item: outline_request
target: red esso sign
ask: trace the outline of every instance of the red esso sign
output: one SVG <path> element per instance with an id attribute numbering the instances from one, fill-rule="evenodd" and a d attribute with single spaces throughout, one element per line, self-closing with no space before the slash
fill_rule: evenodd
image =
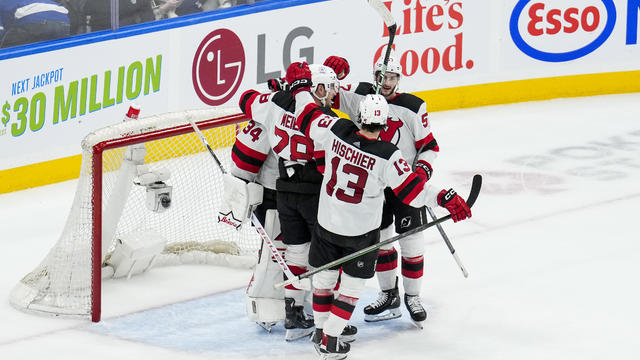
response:
<path id="1" fill-rule="evenodd" d="M 546 0 L 520 0 L 512 13 L 510 21 L 510 32 L 515 45 L 524 53 L 535 59 L 552 62 L 563 61 L 569 61 L 586 55 L 594 51 L 605 42 L 611 33 L 615 24 L 616 12 L 613 0 L 592 0 L 570 1 Z"/>
<path id="2" fill-rule="evenodd" d="M 539 36 L 545 34 L 553 35 L 561 32 L 569 34 L 577 31 L 580 29 L 585 32 L 592 32 L 599 28 L 601 21 L 601 11 L 595 6 L 587 6 L 581 9 L 576 7 L 571 7 L 564 9 L 555 8 L 552 6 L 548 6 L 543 3 L 535 3 L 530 6 L 528 13 L 529 20 L 527 26 L 527 31 L 530 36 Z"/>
<path id="3" fill-rule="evenodd" d="M 200 44 L 195 54 L 192 67 L 192 75 L 193 85 L 197 95 L 205 103 L 212 106 L 224 104 L 236 93 L 242 80 L 245 68 L 245 52 L 241 41 L 235 33 L 227 29 L 217 29 L 206 36 Z"/>

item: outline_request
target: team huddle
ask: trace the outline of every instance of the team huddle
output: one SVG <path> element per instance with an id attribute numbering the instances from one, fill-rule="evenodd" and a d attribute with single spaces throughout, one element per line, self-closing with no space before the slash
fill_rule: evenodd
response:
<path id="1" fill-rule="evenodd" d="M 394 57 L 390 57 L 386 69 L 381 59 L 374 67 L 374 80 L 381 84 L 378 95 L 374 84 L 362 82 L 354 86 L 340 86 L 340 82 L 349 74 L 349 63 L 341 57 L 331 56 L 321 65 L 296 62 L 290 65 L 284 79 L 269 79 L 270 94 L 248 90 L 240 97 L 240 108 L 251 120 L 238 135 L 232 150 L 233 168 L 224 176 L 225 196 L 221 220 L 239 225 L 254 213 L 278 249 L 283 251 L 286 272 L 297 276 L 392 237 L 419 227 L 427 222 L 425 206 L 446 208 L 455 222 L 471 217 L 469 206 L 454 191 L 435 186 L 429 182 L 439 147 L 431 131 L 425 102 L 414 95 L 397 92 L 402 68 Z M 288 341 L 310 336 L 315 348 L 322 359 L 344 359 L 358 330 L 348 323 L 367 280 L 376 275 L 381 289 L 378 299 L 364 308 L 366 322 L 394 319 L 401 316 L 401 300 L 398 281 L 398 253 L 392 244 L 312 275 L 312 292 L 301 283 L 288 284 L 281 293 L 272 284 L 283 279 L 283 271 L 272 259 L 264 243 L 248 292 L 256 315 L 253 319 L 267 329 L 283 319 Z M 424 264 L 424 239 L 420 233 L 402 237 L 398 241 L 401 253 L 400 270 L 404 292 L 404 303 L 413 321 L 420 324 L 428 317 L 420 298 Z M 349 115 L 350 120 L 341 118 L 331 109 L 337 109 Z M 310 296 L 312 304 L 304 310 Z"/>

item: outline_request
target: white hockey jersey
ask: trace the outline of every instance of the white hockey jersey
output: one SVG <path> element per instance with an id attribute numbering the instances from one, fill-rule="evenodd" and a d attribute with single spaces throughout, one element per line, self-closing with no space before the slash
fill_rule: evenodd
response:
<path id="1" fill-rule="evenodd" d="M 326 164 L 320 196 L 318 214 L 318 223 L 324 228 L 333 233 L 345 236 L 355 236 L 364 234 L 379 227 L 381 222 L 385 187 L 390 187 L 401 201 L 414 207 L 429 206 L 437 206 L 437 196 L 440 190 L 426 184 L 417 174 L 413 173 L 397 146 L 389 142 L 369 139 L 359 134 L 357 126 L 351 121 L 321 113 L 308 92 L 302 92 L 296 96 L 299 115 L 297 119 L 301 130 L 315 142 L 321 145 L 325 151 Z"/>
<path id="2" fill-rule="evenodd" d="M 285 91 L 281 91 L 273 93 L 260 93 L 254 90 L 250 90 L 241 95 L 240 106 L 241 110 L 248 116 L 256 122 L 262 125 L 267 130 L 269 142 L 272 149 L 275 154 L 286 161 L 297 162 L 303 164 L 312 160 L 314 151 L 313 142 L 305 137 L 299 130 L 296 124 L 294 113 L 295 109 L 295 101 L 291 93 Z"/>
<path id="3" fill-rule="evenodd" d="M 381 132 L 380 139 L 391 142 L 400 149 L 404 158 L 411 162 L 422 160 L 426 162 L 431 166 L 439 151 L 439 147 L 432 133 L 425 102 L 414 95 L 406 93 L 399 93 L 393 98 L 387 101 L 389 106 L 389 117 L 387 121 L 387 128 Z M 359 113 L 359 104 L 365 95 L 375 93 L 372 83 L 363 82 L 356 85 L 349 85 L 341 87 L 335 107 L 349 115 L 352 120 L 356 120 Z M 416 159 L 416 154 L 420 149 L 420 154 Z"/>
<path id="4" fill-rule="evenodd" d="M 244 128 L 237 134 L 235 143 L 232 148 L 231 155 L 232 161 L 231 174 L 237 177 L 250 181 L 256 181 L 268 189 L 275 190 L 278 176 L 278 160 L 276 155 L 272 151 L 268 138 L 268 133 L 263 125 L 250 120 Z"/>

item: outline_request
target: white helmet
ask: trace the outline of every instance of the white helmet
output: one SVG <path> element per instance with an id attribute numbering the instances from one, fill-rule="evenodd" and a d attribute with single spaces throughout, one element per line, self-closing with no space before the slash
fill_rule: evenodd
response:
<path id="1" fill-rule="evenodd" d="M 399 61 L 392 55 L 390 55 L 386 70 L 387 73 L 393 73 L 398 74 L 398 79 L 402 74 L 402 67 Z M 374 81 L 377 82 L 377 74 L 382 71 L 383 64 L 384 58 L 382 57 L 375 63 L 373 71 L 374 77 Z M 399 79 L 397 85 L 392 89 L 391 93 L 397 92 L 399 87 Z"/>
<path id="2" fill-rule="evenodd" d="M 365 96 L 359 105 L 359 119 L 363 124 L 378 125 L 386 125 L 389 110 L 386 99 L 381 94 L 370 94 Z"/>
<path id="3" fill-rule="evenodd" d="M 327 98 L 329 94 L 329 90 L 333 90 L 336 94 L 339 90 L 339 81 L 333 69 L 329 67 L 323 65 L 317 64 L 310 64 L 309 67 L 311 71 L 311 82 L 312 80 L 311 92 L 314 96 L 320 100 L 323 106 L 328 106 L 326 102 Z M 324 85 L 326 91 L 325 95 L 321 97 L 316 94 L 316 90 L 320 84 Z"/>
<path id="4" fill-rule="evenodd" d="M 396 59 L 394 55 L 390 55 L 386 70 L 386 72 L 395 73 L 401 76 L 402 74 L 402 66 L 398 60 Z M 383 63 L 384 59 L 384 55 L 377 59 L 379 60 L 375 63 L 373 71 L 374 77 L 378 72 L 382 71 Z"/>

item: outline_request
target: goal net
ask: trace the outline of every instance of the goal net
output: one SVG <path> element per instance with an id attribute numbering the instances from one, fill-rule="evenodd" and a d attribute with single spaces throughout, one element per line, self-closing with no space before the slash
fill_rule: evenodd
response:
<path id="1" fill-rule="evenodd" d="M 146 271 L 152 266 L 186 264 L 213 264 L 248 268 L 256 263 L 260 239 L 253 227 L 246 226 L 237 231 L 231 227 L 217 222 L 217 211 L 223 195 L 222 176 L 220 168 L 205 148 L 190 124 L 189 119 L 195 122 L 226 169 L 230 167 L 230 153 L 239 124 L 248 119 L 234 108 L 184 111 L 159 115 L 127 121 L 95 131 L 82 140 L 82 164 L 73 205 L 61 235 L 44 260 L 15 286 L 10 296 L 11 304 L 22 310 L 75 317 L 88 317 L 99 322 L 101 307 L 101 281 L 108 278 L 126 277 Z"/>

